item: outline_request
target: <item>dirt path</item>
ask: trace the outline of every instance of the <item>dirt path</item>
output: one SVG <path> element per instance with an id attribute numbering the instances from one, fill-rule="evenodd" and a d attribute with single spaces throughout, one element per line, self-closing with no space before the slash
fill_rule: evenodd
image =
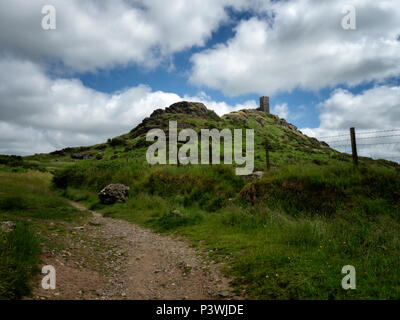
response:
<path id="1" fill-rule="evenodd" d="M 67 230 L 68 250 L 44 252 L 42 256 L 43 263 L 53 265 L 56 269 L 56 290 L 43 290 L 38 280 L 39 285 L 34 292 L 34 299 L 197 299 L 234 298 L 230 289 L 229 280 L 221 275 L 216 264 L 210 264 L 185 242 L 172 237 L 158 234 L 122 220 L 105 218 L 101 214 L 92 211 L 92 216 L 83 226 L 72 226 Z M 87 209 L 76 203 L 71 204 L 82 211 Z"/>

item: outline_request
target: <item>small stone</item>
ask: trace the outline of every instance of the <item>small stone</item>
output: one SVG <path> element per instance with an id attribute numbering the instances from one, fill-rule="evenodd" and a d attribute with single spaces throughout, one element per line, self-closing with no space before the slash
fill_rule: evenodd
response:
<path id="1" fill-rule="evenodd" d="M 229 293 L 225 291 L 221 291 L 223 292 L 219 292 L 218 295 L 220 298 L 227 298 L 229 295 Z"/>

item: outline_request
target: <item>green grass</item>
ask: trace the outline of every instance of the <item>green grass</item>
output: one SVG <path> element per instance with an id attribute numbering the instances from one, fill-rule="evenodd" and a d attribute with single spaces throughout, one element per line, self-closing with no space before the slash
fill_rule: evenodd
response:
<path id="1" fill-rule="evenodd" d="M 175 229 L 182 226 L 193 225 L 199 223 L 204 219 L 204 215 L 197 211 L 191 211 L 183 213 L 181 212 L 175 213 L 176 209 L 169 212 L 166 212 L 159 217 L 153 220 L 154 221 L 153 225 L 156 227 L 157 231 L 166 231 Z"/>
<path id="2" fill-rule="evenodd" d="M 77 201 L 82 195 L 71 195 L 73 188 L 84 189 L 97 193 L 109 183 L 122 183 L 128 185 L 134 193 L 142 191 L 149 194 L 162 196 L 185 206 L 191 203 L 195 203 L 202 209 L 210 211 L 218 209 L 222 207 L 244 187 L 243 181 L 240 177 L 236 176 L 232 167 L 224 165 L 206 166 L 157 166 L 151 167 L 146 163 L 139 161 L 116 160 L 112 161 L 97 162 L 83 161 L 56 172 L 53 181 L 55 186 L 65 190 L 64 195 L 70 196 Z M 84 193 L 85 198 L 90 196 Z"/>
<path id="3" fill-rule="evenodd" d="M 83 215 L 67 203 L 67 200 L 59 196 L 54 192 L 49 189 L 52 175 L 48 173 L 43 173 L 34 171 L 23 173 L 8 173 L 0 172 L 0 214 L 23 217 L 29 217 L 39 219 L 47 219 L 71 221 L 79 217 Z"/>
<path id="4" fill-rule="evenodd" d="M 77 221 L 85 215 L 68 204 L 67 200 L 58 195 L 50 189 L 52 175 L 44 172 L 30 171 L 15 173 L 3 169 L 0 173 L 0 221 L 13 221 L 17 223 L 15 231 L 7 233 L 0 233 L 0 299 L 19 299 L 31 293 L 31 281 L 38 272 L 39 257 L 42 243 L 47 246 L 51 246 L 50 240 L 37 236 L 38 231 L 47 232 L 43 223 L 47 220 L 56 221 Z"/>
<path id="5" fill-rule="evenodd" d="M 400 240 L 399 199 L 400 181 L 398 173 L 392 168 L 369 166 L 362 165 L 358 170 L 346 164 L 332 166 L 308 165 L 289 166 L 266 174 L 262 180 L 246 183 L 235 176 L 232 168 L 221 166 L 161 166 L 149 167 L 137 162 L 102 163 L 100 172 L 97 164 L 81 163 L 55 174 L 55 183 L 60 175 L 67 186 L 63 194 L 82 200 L 86 204 L 110 217 L 121 218 L 153 229 L 160 232 L 175 233 L 190 238 L 192 243 L 211 253 L 214 260 L 227 262 L 226 273 L 235 277 L 235 286 L 239 292 L 243 288 L 250 299 L 400 299 Z M 125 181 L 132 189 L 131 199 L 127 203 L 104 206 L 97 201 L 96 192 L 106 183 Z M 346 291 L 341 288 L 341 270 L 344 265 L 354 265 L 357 273 L 357 289 Z M 178 215 L 171 212 L 177 209 L 181 211 Z"/>
<path id="6" fill-rule="evenodd" d="M 186 220 L 182 218 L 179 223 L 168 221 L 168 230 L 188 237 L 196 244 L 201 242 L 205 250 L 213 250 L 213 258 L 218 261 L 227 261 L 231 268 L 226 270 L 228 274 L 236 277 L 236 284 L 245 288 L 249 298 L 260 299 L 396 299 L 400 298 L 399 275 L 399 240 L 398 236 L 399 224 L 387 217 L 380 217 L 374 225 L 366 217 L 359 218 L 356 213 L 346 216 L 339 216 L 329 220 L 320 217 L 294 218 L 286 214 L 261 207 L 247 209 L 231 206 L 214 213 L 201 212 L 201 219 Z M 121 218 L 153 228 L 158 231 L 164 231 L 166 211 L 158 212 L 154 209 L 131 210 L 129 204 L 101 210 L 109 216 Z M 357 290 L 343 291 L 340 285 L 343 276 L 340 272 L 342 267 L 348 264 L 355 266 L 357 271 Z M 187 208 L 181 211 L 188 216 L 199 213 Z"/>
<path id="7" fill-rule="evenodd" d="M 256 299 L 400 299 L 400 244 L 399 240 L 400 220 L 400 178 L 397 163 L 360 157 L 358 170 L 353 169 L 350 155 L 340 153 L 315 139 L 288 128 L 284 121 L 273 115 L 253 110 L 240 110 L 219 118 L 211 113 L 205 118 L 186 113 L 166 113 L 148 119 L 128 133 L 102 144 L 89 147 L 68 148 L 49 154 L 42 154 L 26 157 L 0 157 L 0 214 L 2 219 L 22 218 L 38 222 L 42 219 L 73 220 L 80 217 L 54 189 L 62 196 L 82 203 L 106 216 L 124 219 L 163 232 L 183 235 L 212 255 L 213 259 L 227 262 L 226 273 L 234 276 L 237 290 L 244 290 L 248 297 Z M 169 120 L 177 120 L 179 129 L 189 127 L 198 132 L 202 128 L 255 129 L 255 170 L 265 170 L 265 140 L 269 143 L 272 170 L 261 180 L 248 183 L 235 175 L 232 167 L 223 165 L 149 166 L 145 159 L 146 148 L 150 143 L 145 141 L 146 132 L 152 128 L 167 129 Z M 131 199 L 126 203 L 105 206 L 98 201 L 97 193 L 109 183 L 122 183 L 131 187 Z M 342 267 L 349 264 L 355 266 L 357 274 L 357 289 L 346 291 L 341 288 Z M 92 160 L 74 161 L 71 156 L 75 153 L 90 155 Z M 53 187 L 50 188 L 51 173 L 27 172 L 31 168 L 54 173 Z"/>
<path id="8" fill-rule="evenodd" d="M 30 228 L 26 223 L 18 222 L 14 231 L 7 233 L 0 233 L 0 300 L 9 299 L 20 299 L 21 297 L 29 295 L 31 291 L 30 284 L 30 280 L 38 270 L 39 257 L 41 250 L 39 242 Z"/>
<path id="9" fill-rule="evenodd" d="M 350 165 L 341 165 L 331 166 L 288 166 L 265 176 L 262 180 L 248 185 L 241 191 L 240 198 L 246 202 L 262 201 L 270 207 L 279 208 L 295 216 L 301 214 L 306 214 L 330 216 L 339 211 L 351 208 L 357 208 L 376 217 L 378 213 L 391 216 L 399 222 L 400 176 L 394 169 L 377 168 L 365 166 L 355 169 Z"/>

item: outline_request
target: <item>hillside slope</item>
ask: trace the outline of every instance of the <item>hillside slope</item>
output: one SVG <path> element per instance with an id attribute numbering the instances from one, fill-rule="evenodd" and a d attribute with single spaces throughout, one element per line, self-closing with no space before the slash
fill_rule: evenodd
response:
<path id="1" fill-rule="evenodd" d="M 174 104 L 165 109 L 158 109 L 128 133 L 108 140 L 107 142 L 92 146 L 84 147 L 67 148 L 53 152 L 49 155 L 37 155 L 26 158 L 32 160 L 56 159 L 63 161 L 90 159 L 95 160 L 112 160 L 120 158 L 128 158 L 145 159 L 145 153 L 148 146 L 153 143 L 146 141 L 146 134 L 150 129 L 158 128 L 168 132 L 169 121 L 177 121 L 178 129 L 191 128 L 199 133 L 201 129 L 255 129 L 255 169 L 261 169 L 265 168 L 265 142 L 268 141 L 270 151 L 271 167 L 302 163 L 312 163 L 320 165 L 331 164 L 337 162 L 351 162 L 351 156 L 341 153 L 329 147 L 326 143 L 305 135 L 294 126 L 278 116 L 254 109 L 246 109 L 229 113 L 221 117 L 201 103 L 183 101 Z M 386 166 L 394 166 L 397 164 L 384 160 L 374 161 L 368 158 L 362 158 L 361 162 L 372 162 Z"/>

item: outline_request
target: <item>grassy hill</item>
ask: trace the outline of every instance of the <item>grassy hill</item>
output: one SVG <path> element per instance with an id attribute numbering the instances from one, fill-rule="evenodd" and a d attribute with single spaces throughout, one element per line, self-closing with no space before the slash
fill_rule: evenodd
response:
<path id="1" fill-rule="evenodd" d="M 398 164 L 389 161 L 361 158 L 359 168 L 353 168 L 351 156 L 332 149 L 325 143 L 303 135 L 297 128 L 276 116 L 257 110 L 240 110 L 220 117 L 200 103 L 181 102 L 163 110 L 159 109 L 128 133 L 91 147 L 68 148 L 51 153 L 26 157 L 22 161 L 26 167 L 16 164 L 10 170 L 10 164 L 0 164 L 0 169 L 12 171 L 30 170 L 30 165 L 53 173 L 53 187 L 61 195 L 85 204 L 107 216 L 124 219 L 162 232 L 175 233 L 186 237 L 216 260 L 226 262 L 225 273 L 234 276 L 237 290 L 251 298 L 262 299 L 400 299 L 400 238 L 400 177 Z M 197 131 L 204 128 L 231 129 L 250 128 L 255 130 L 255 170 L 265 170 L 265 141 L 270 145 L 271 171 L 265 171 L 262 179 L 250 179 L 237 176 L 231 165 L 149 165 L 145 158 L 146 149 L 153 142 L 146 142 L 146 133 L 153 128 L 168 129 L 169 120 L 176 120 L 179 128 L 191 128 Z M 105 206 L 98 201 L 97 192 L 110 183 L 124 183 L 132 188 L 129 202 Z M 341 268 L 346 265 L 353 265 L 357 272 L 357 290 L 343 290 L 341 286 Z"/>
<path id="2" fill-rule="evenodd" d="M 178 121 L 178 130 L 184 128 L 191 128 L 198 132 L 202 129 L 254 129 L 255 133 L 255 166 L 257 170 L 265 168 L 265 142 L 268 141 L 270 151 L 271 167 L 277 167 L 302 163 L 314 163 L 320 165 L 351 162 L 351 158 L 348 154 L 344 154 L 332 149 L 325 143 L 314 138 L 306 136 L 293 125 L 275 115 L 254 109 L 246 109 L 229 113 L 221 117 L 211 110 L 207 109 L 203 104 L 192 102 L 179 102 L 165 109 L 157 109 L 150 117 L 146 118 L 136 127 L 126 134 L 109 139 L 107 142 L 88 147 L 67 148 L 50 153 L 27 157 L 26 160 L 37 161 L 52 161 L 56 159 L 60 162 L 87 159 L 99 161 L 106 160 L 124 159 L 128 158 L 137 160 L 141 159 L 145 160 L 145 153 L 148 146 L 153 143 L 146 141 L 146 134 L 150 129 L 157 128 L 162 129 L 168 132 L 169 121 Z M 396 163 L 384 160 L 373 161 L 369 158 L 361 158 L 361 163 L 375 164 L 386 166 L 396 166 Z"/>

